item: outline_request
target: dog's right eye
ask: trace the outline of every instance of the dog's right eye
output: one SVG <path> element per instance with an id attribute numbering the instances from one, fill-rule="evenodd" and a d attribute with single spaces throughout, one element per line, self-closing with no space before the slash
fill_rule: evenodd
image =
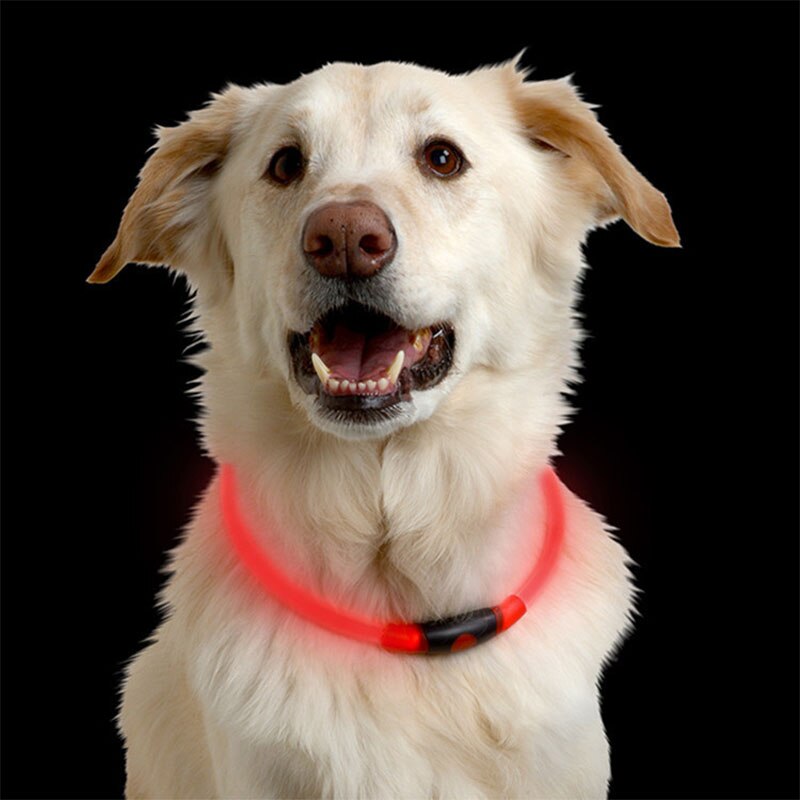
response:
<path id="1" fill-rule="evenodd" d="M 305 163 L 302 153 L 297 147 L 289 146 L 280 149 L 274 154 L 268 167 L 267 174 L 271 180 L 281 185 L 287 185 L 302 176 Z"/>

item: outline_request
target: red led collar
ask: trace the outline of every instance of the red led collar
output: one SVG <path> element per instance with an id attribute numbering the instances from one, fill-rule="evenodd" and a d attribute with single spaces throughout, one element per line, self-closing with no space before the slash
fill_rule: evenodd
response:
<path id="1" fill-rule="evenodd" d="M 289 579 L 260 548 L 241 516 L 237 501 L 234 469 L 229 463 L 221 466 L 221 504 L 224 521 L 233 546 L 248 569 L 270 595 L 294 613 L 320 627 L 342 636 L 380 646 L 392 652 L 415 653 L 436 653 L 453 652 L 474 646 L 509 628 L 521 617 L 553 572 L 563 542 L 565 513 L 558 480 L 552 468 L 545 469 L 539 479 L 546 506 L 546 518 L 543 544 L 539 557 L 528 576 L 516 592 L 494 607 L 475 610 L 451 618 L 423 623 L 386 623 L 368 619 L 340 609 Z"/>

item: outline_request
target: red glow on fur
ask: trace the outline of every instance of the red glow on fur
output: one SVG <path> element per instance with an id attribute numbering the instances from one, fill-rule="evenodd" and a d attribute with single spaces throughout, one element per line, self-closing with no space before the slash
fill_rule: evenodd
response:
<path id="1" fill-rule="evenodd" d="M 231 465 L 223 464 L 221 468 L 221 507 L 227 530 L 235 550 L 249 571 L 276 600 L 299 616 L 322 628 L 345 637 L 377 645 L 394 652 L 423 653 L 428 650 L 428 643 L 422 629 L 415 623 L 385 623 L 367 619 L 340 608 L 292 581 L 271 560 L 252 535 L 241 516 L 237 500 L 234 471 Z M 544 539 L 539 557 L 530 574 L 516 593 L 509 596 L 493 609 L 497 618 L 497 633 L 504 631 L 522 617 L 553 571 L 563 542 L 565 522 L 565 512 L 558 479 L 553 470 L 549 468 L 543 472 L 540 481 L 546 507 Z M 456 640 L 453 651 L 475 645 L 474 637 L 465 635 Z"/>
<path id="2" fill-rule="evenodd" d="M 559 481 L 553 469 L 548 467 L 540 476 L 540 485 L 545 499 L 546 517 L 544 539 L 539 557 L 528 577 L 514 594 L 528 607 L 544 586 L 555 566 L 563 543 L 565 523 L 565 509 L 561 494 Z"/>

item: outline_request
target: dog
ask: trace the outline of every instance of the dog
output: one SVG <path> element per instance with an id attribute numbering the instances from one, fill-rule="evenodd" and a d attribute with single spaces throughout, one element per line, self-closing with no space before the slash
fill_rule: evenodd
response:
<path id="1" fill-rule="evenodd" d="M 647 242 L 673 248 L 680 245 L 667 200 L 627 161 L 569 79 L 532 81 L 517 60 L 455 76 L 408 63 L 330 64 L 287 85 L 229 86 L 177 127 L 161 128 L 115 236 L 88 281 L 104 284 L 130 262 L 171 267 L 190 284 L 198 330 L 211 346 L 199 354 L 202 444 L 214 460 L 231 471 L 231 500 L 259 559 L 268 559 L 294 587 L 330 607 L 412 633 L 417 650 L 430 646 L 444 623 L 447 654 L 413 654 L 333 631 L 275 592 L 274 579 L 260 579 L 232 537 L 222 471 L 211 481 L 173 555 L 163 595 L 164 621 L 127 668 L 118 723 L 127 751 L 127 798 L 582 798 L 606 796 L 610 777 L 608 745 L 599 709 L 598 679 L 631 626 L 634 592 L 626 553 L 598 514 L 560 484 L 549 512 L 541 483 L 570 410 L 565 397 L 577 379 L 579 329 L 574 310 L 587 233 L 621 218 Z M 562 515 L 560 538 L 537 592 L 506 632 L 499 603 L 539 567 L 551 511 Z M 471 627 L 479 607 L 496 635 L 484 643 Z"/>

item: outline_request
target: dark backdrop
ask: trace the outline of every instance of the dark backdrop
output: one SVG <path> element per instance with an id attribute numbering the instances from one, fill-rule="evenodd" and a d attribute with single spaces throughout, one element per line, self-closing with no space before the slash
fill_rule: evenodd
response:
<path id="1" fill-rule="evenodd" d="M 213 469 L 197 447 L 184 387 L 194 371 L 179 361 L 187 343 L 177 324 L 186 308 L 184 288 L 164 271 L 130 267 L 106 287 L 83 283 L 112 236 L 157 124 L 173 124 L 228 82 L 289 81 L 329 60 L 410 60 L 456 72 L 507 59 L 524 47 L 540 79 L 575 73 L 575 80 L 632 162 L 670 198 L 684 249 L 652 248 L 621 223 L 591 236 L 582 310 L 590 336 L 583 350 L 585 381 L 575 400 L 579 412 L 563 437 L 559 471 L 567 483 L 607 516 L 636 561 L 641 597 L 637 630 L 606 673 L 603 712 L 613 746 L 614 797 L 796 797 L 798 792 L 797 395 L 797 4 L 789 3 L 404 4 L 379 7 L 371 4 L 3 3 L 2 509 L 3 513 L 2 781 L 4 797 L 119 797 L 123 783 L 123 755 L 112 724 L 121 667 L 157 623 L 152 605 L 165 555 Z"/>

